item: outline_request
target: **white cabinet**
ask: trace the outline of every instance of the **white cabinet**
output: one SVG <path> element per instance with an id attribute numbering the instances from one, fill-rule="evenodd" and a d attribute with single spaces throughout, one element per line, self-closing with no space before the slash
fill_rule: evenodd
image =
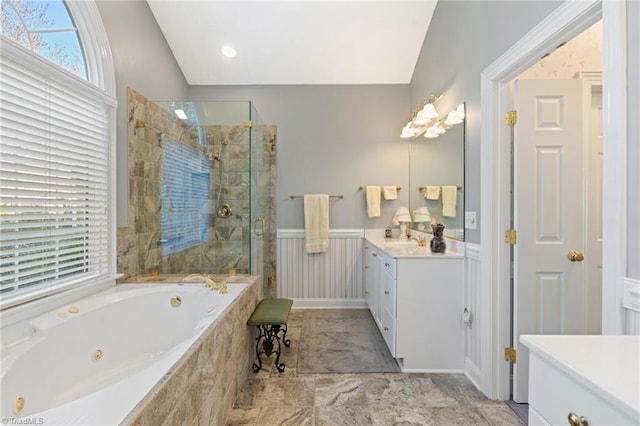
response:
<path id="1" fill-rule="evenodd" d="M 397 301 L 396 326 L 396 358 L 400 358 L 403 371 L 461 372 L 464 368 L 463 325 L 462 321 L 463 301 L 464 258 L 428 257 L 430 258 L 399 258 L 397 266 L 397 282 L 396 297 Z"/>
<path id="2" fill-rule="evenodd" d="M 568 419 L 573 413 L 575 424 L 579 424 L 582 417 L 590 426 L 607 425 L 625 425 L 640 424 L 640 336 L 544 336 L 521 336 L 521 342 L 530 349 L 529 380 L 529 416 L 530 424 L 547 425 L 565 425 L 572 424 Z"/>
<path id="3" fill-rule="evenodd" d="M 401 250 L 384 249 L 368 240 L 364 243 L 365 257 L 365 299 L 392 355 L 396 358 L 404 371 L 460 372 L 464 368 L 462 309 L 463 299 L 464 257 L 458 255 L 444 256 L 431 254 L 428 248 L 419 248 L 409 252 Z"/>
<path id="4" fill-rule="evenodd" d="M 381 286 L 380 291 L 381 301 L 380 305 L 381 313 L 380 318 L 382 334 L 392 355 L 396 357 L 396 290 L 397 286 L 396 275 L 396 259 L 383 252 L 381 256 L 383 273 L 381 275 Z"/>
<path id="5" fill-rule="evenodd" d="M 379 274 L 377 270 L 377 251 L 375 247 L 369 243 L 365 242 L 363 249 L 364 249 L 364 266 L 365 270 L 364 275 L 364 297 L 373 317 L 375 318 L 375 312 L 373 300 L 373 292 L 372 288 L 374 284 L 373 282 L 374 278 Z"/>
<path id="6" fill-rule="evenodd" d="M 371 313 L 387 344 L 393 356 L 395 348 L 395 260 L 385 252 L 373 245 L 365 243 L 364 247 L 365 255 L 365 298 Z"/>

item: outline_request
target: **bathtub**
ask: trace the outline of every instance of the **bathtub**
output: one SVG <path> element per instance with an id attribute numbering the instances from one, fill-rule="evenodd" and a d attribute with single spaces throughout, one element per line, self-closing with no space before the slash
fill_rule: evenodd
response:
<path id="1" fill-rule="evenodd" d="M 31 336 L 1 348 L 1 419 L 27 419 L 33 424 L 119 424 L 157 383 L 161 382 L 171 368 L 189 348 L 216 320 L 247 287 L 247 283 L 228 283 L 228 294 L 219 294 L 200 283 L 178 284 L 121 284 L 28 321 Z"/>

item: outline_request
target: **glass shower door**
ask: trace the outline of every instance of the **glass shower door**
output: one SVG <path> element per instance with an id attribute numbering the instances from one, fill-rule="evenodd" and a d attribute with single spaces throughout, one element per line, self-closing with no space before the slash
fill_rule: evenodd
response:
<path id="1" fill-rule="evenodd" d="M 264 125 L 254 106 L 250 102 L 250 124 L 251 128 L 250 135 L 250 216 L 250 271 L 252 275 L 261 275 L 265 297 L 270 294 L 269 290 L 273 285 L 273 275 L 270 245 L 272 240 L 271 235 L 271 210 L 273 201 L 272 192 L 273 181 L 272 176 L 272 163 L 271 159 L 272 149 L 269 127 Z"/>

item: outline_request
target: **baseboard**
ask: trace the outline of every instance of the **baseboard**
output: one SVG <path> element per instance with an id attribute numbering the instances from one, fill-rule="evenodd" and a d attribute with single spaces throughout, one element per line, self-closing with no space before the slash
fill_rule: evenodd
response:
<path id="1" fill-rule="evenodd" d="M 479 390 L 481 389 L 480 384 L 481 378 L 480 369 L 467 358 L 465 361 L 465 369 L 464 373 L 467 378 L 473 383 L 475 387 Z"/>
<path id="2" fill-rule="evenodd" d="M 408 368 L 404 368 L 400 365 L 402 373 L 424 373 L 447 374 L 463 374 L 464 372 L 463 370 L 453 369 L 426 369 Z"/>
<path id="3" fill-rule="evenodd" d="M 292 299 L 294 300 L 292 308 L 297 309 L 337 309 L 335 308 L 344 309 L 367 308 L 366 299 Z"/>

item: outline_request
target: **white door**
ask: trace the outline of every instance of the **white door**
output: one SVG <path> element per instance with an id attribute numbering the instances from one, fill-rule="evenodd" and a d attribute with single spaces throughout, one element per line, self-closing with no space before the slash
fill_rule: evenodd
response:
<path id="1" fill-rule="evenodd" d="M 578 79 L 559 79 L 555 80 L 520 80 L 515 82 L 513 98 L 519 118 L 515 127 L 514 174 L 514 226 L 518 233 L 518 240 L 514 248 L 514 322 L 513 329 L 517 358 L 513 373 L 513 399 L 517 402 L 528 402 L 528 351 L 519 341 L 519 336 L 525 334 L 583 334 L 584 330 L 585 287 L 583 281 L 584 262 L 578 261 L 580 255 L 574 255 L 574 262 L 569 259 L 570 250 L 584 252 L 584 221 L 583 216 L 584 190 L 583 178 L 584 160 L 582 81 Z"/>

